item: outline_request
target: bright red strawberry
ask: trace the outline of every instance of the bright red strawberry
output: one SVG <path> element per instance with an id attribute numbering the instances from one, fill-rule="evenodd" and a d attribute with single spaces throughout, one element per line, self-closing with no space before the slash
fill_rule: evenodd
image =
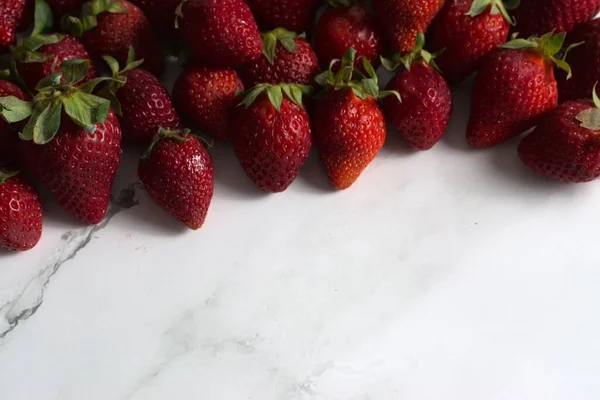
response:
<path id="1" fill-rule="evenodd" d="M 0 0 L 0 48 L 11 45 L 15 42 L 15 35 L 25 14 L 25 9 L 27 0 Z"/>
<path id="2" fill-rule="evenodd" d="M 189 48 L 196 59 L 208 64 L 218 66 L 237 66 L 255 60 L 260 57 L 262 52 L 261 39 L 256 22 L 248 6 L 243 0 L 186 0 L 178 11 L 180 18 L 177 24 Z"/>
<path id="3" fill-rule="evenodd" d="M 306 32 L 310 30 L 314 21 L 320 0 L 246 0 L 261 27 L 266 30 L 274 29 L 280 27 L 296 32 Z"/>
<path id="4" fill-rule="evenodd" d="M 557 84 L 554 75 L 554 65 L 569 71 L 569 67 L 564 61 L 555 58 L 555 54 L 560 51 L 565 37 L 565 33 L 554 35 L 550 33 L 538 39 L 518 39 L 505 44 L 503 50 L 490 55 L 480 69 L 475 80 L 472 102 L 471 114 L 467 130 L 467 140 L 473 147 L 480 148 L 496 145 L 524 132 L 535 125 L 539 117 L 557 106 L 558 102 Z"/>
<path id="5" fill-rule="evenodd" d="M 0 118 L 0 166 L 11 165 L 17 161 L 16 157 L 18 141 L 18 134 L 7 122 Z M 14 83 L 6 80 L 0 80 L 0 98 L 13 96 L 20 100 L 28 101 L 31 98 L 21 88 Z"/>
<path id="6" fill-rule="evenodd" d="M 263 35 L 263 56 L 256 60 L 241 66 L 241 76 L 246 87 L 252 87 L 262 83 L 276 84 L 281 83 L 293 83 L 301 85 L 309 85 L 313 83 L 314 78 L 320 71 L 318 60 L 310 44 L 305 40 L 294 33 L 280 28 Z"/>
<path id="7" fill-rule="evenodd" d="M 153 26 L 157 26 L 161 29 L 168 33 L 175 34 L 176 32 L 175 26 L 176 12 L 177 8 L 181 4 L 181 0 L 131 0 L 131 2 L 137 5 L 145 14 Z"/>
<path id="8" fill-rule="evenodd" d="M 194 65 L 189 65 L 178 78 L 174 85 L 173 92 L 173 100 L 177 109 L 184 117 L 188 118 L 203 132 L 209 134 L 218 140 L 223 141 L 228 138 L 228 129 L 230 117 L 230 111 L 236 104 L 237 95 L 244 91 L 244 86 L 236 71 L 232 68 L 217 68 Z"/>
<path id="9" fill-rule="evenodd" d="M 600 0 L 522 0 L 520 5 L 515 12 L 516 25 L 513 30 L 523 37 L 541 35 L 551 31 L 562 32 L 569 32 L 581 24 L 591 20 L 600 10 Z"/>
<path id="10" fill-rule="evenodd" d="M 594 95 L 594 102 L 587 100 L 580 100 L 568 102 L 561 105 L 544 117 L 535 130 L 522 141 L 519 147 L 519 156 L 524 163 L 538 172 L 550 178 L 565 182 L 572 183 L 588 182 L 600 177 L 600 112 L 600 99 Z"/>
<path id="11" fill-rule="evenodd" d="M 451 83 L 458 83 L 462 81 L 478 69 L 486 55 L 493 51 L 507 40 L 511 21 L 506 9 L 514 6 L 506 0 L 487 0 L 483 1 L 467 0 L 453 0 L 447 2 L 433 22 L 428 32 L 431 49 L 441 52 L 436 61 L 446 79 Z"/>
<path id="12" fill-rule="evenodd" d="M 103 219 L 107 210 L 112 182 L 114 178 L 121 154 L 121 133 L 117 118 L 109 108 L 109 101 L 91 94 L 99 79 L 77 87 L 87 74 L 90 62 L 83 60 L 67 60 L 60 65 L 60 73 L 52 74 L 38 84 L 39 92 L 31 103 L 19 101 L 15 97 L 0 98 L 1 109 L 0 113 L 7 121 L 12 122 L 29 119 L 21 133 L 21 149 L 23 163 L 32 174 L 49 189 L 64 209 L 85 223 L 96 224 Z"/>
<path id="13" fill-rule="evenodd" d="M 342 58 L 347 49 L 354 48 L 357 54 L 356 63 L 357 69 L 362 67 L 362 57 L 366 57 L 374 67 L 378 67 L 380 62 L 379 58 L 383 50 L 383 41 L 380 35 L 377 20 L 362 7 L 358 6 L 341 6 L 329 8 L 320 18 L 317 23 L 314 35 L 315 51 L 323 68 L 327 68 L 333 60 Z M 334 2 L 329 0 L 329 4 L 337 4 L 341 1 Z"/>
<path id="14" fill-rule="evenodd" d="M 244 108 L 239 109 L 230 127 L 233 146 L 239 161 L 249 178 L 260 188 L 265 191 L 275 193 L 285 191 L 295 179 L 308 157 L 312 143 L 309 117 L 302 104 L 302 89 L 297 85 L 282 84 L 278 85 L 263 84 L 255 87 L 248 92 L 243 102 Z"/>
<path id="15" fill-rule="evenodd" d="M 386 90 L 400 92 L 401 100 L 393 96 L 389 96 L 383 100 L 382 108 L 386 117 L 411 146 L 419 150 L 428 150 L 439 141 L 446 129 L 452 109 L 452 97 L 449 85 L 440 74 L 431 54 L 424 50 L 425 38 L 423 33 L 419 32 L 415 44 L 415 48 L 409 53 L 402 56 L 397 54 L 393 60 L 384 64 L 388 69 L 393 70 L 400 66 L 401 70 L 387 85 Z"/>
<path id="16" fill-rule="evenodd" d="M 393 51 L 402 53 L 410 51 L 415 41 L 416 36 L 418 32 L 426 32 L 429 25 L 444 4 L 444 0 L 372 0 L 371 2 L 376 13 L 383 31 Z"/>
<path id="17" fill-rule="evenodd" d="M 40 241 L 42 230 L 42 207 L 37 193 L 33 186 L 22 177 L 15 172 L 0 171 L 0 248 L 12 251 L 24 251 L 33 248 Z"/>
<path id="18" fill-rule="evenodd" d="M 161 129 L 153 142 L 140 161 L 138 173 L 140 179 L 150 196 L 166 211 L 194 230 L 199 229 L 204 223 L 213 195 L 214 180 L 213 165 L 209 154 L 204 145 L 187 131 L 170 131 Z"/>

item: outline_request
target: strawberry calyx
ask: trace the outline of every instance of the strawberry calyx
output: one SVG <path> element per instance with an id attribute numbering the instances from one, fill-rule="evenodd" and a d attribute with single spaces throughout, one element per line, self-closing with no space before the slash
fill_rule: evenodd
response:
<path id="1" fill-rule="evenodd" d="M 262 53 L 272 66 L 274 64 L 275 52 L 278 41 L 285 50 L 291 53 L 296 53 L 296 46 L 295 39 L 305 39 L 306 37 L 304 33 L 299 35 L 294 32 L 289 31 L 283 28 L 277 28 L 273 30 L 262 34 Z"/>
<path id="2" fill-rule="evenodd" d="M 508 10 L 513 10 L 519 7 L 520 3 L 520 0 L 474 0 L 469 10 L 465 15 L 473 17 L 480 15 L 489 8 L 491 7 L 490 14 L 493 15 L 501 14 L 504 19 L 511 25 L 515 25 L 515 20 L 509 15 Z"/>
<path id="3" fill-rule="evenodd" d="M 199 140 L 202 143 L 208 148 L 212 147 L 213 144 L 202 137 L 196 134 L 192 133 L 190 129 L 168 129 L 160 127 L 157 133 L 153 138 L 151 143 L 141 156 L 141 160 L 147 160 L 151 155 L 154 148 L 160 141 L 165 140 L 174 140 L 178 142 L 183 143 L 191 139 Z"/>
<path id="4" fill-rule="evenodd" d="M 0 170 L 0 185 L 3 184 L 9 179 L 19 174 L 19 171 L 12 171 Z"/>
<path id="5" fill-rule="evenodd" d="M 311 86 L 294 84 L 278 84 L 274 85 L 270 84 L 259 84 L 242 94 L 243 98 L 239 105 L 248 108 L 255 102 L 258 97 L 264 93 L 266 93 L 271 103 L 279 113 L 280 112 L 284 94 L 294 103 L 303 108 L 303 96 L 312 94 L 313 89 Z"/>
<path id="6" fill-rule="evenodd" d="M 82 10 L 80 17 L 69 15 L 64 16 L 61 21 L 61 27 L 66 31 L 77 37 L 81 37 L 83 33 L 93 29 L 97 26 L 97 16 L 103 13 L 123 14 L 129 12 L 122 2 L 118 0 L 91 0 L 84 4 Z"/>
<path id="7" fill-rule="evenodd" d="M 581 127 L 594 131 L 600 131 L 600 99 L 597 94 L 596 90 L 597 82 L 594 86 L 592 93 L 592 97 L 594 105 L 594 107 L 583 111 L 576 116 L 577 121 L 581 123 Z"/>
<path id="8" fill-rule="evenodd" d="M 424 49 L 425 41 L 425 36 L 423 32 L 418 32 L 415 40 L 415 44 L 412 50 L 405 54 L 397 53 L 395 54 L 389 59 L 382 56 L 380 58 L 383 66 L 390 71 L 394 71 L 401 65 L 405 66 L 406 70 L 410 70 L 411 65 L 416 62 L 423 62 L 439 72 L 442 73 L 433 59 L 437 58 L 442 52 L 431 53 Z"/>
<path id="9" fill-rule="evenodd" d="M 121 105 L 116 94 L 127 82 L 127 73 L 139 67 L 144 61 L 145 59 L 135 60 L 135 52 L 133 47 L 130 47 L 125 67 L 121 69 L 118 61 L 113 57 L 106 55 L 103 58 L 111 70 L 112 78 L 102 89 L 99 94 L 110 101 L 111 107 L 116 114 L 120 116 L 123 116 Z"/>

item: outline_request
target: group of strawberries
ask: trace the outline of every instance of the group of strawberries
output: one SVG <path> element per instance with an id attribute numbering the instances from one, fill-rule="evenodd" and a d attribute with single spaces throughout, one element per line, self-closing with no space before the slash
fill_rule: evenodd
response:
<path id="1" fill-rule="evenodd" d="M 203 224 L 212 198 L 214 182 L 212 160 L 202 140 L 184 128 L 184 122 L 219 141 L 230 140 L 242 168 L 256 185 L 267 192 L 282 192 L 294 181 L 315 143 L 331 185 L 338 190 L 352 185 L 385 143 L 387 119 L 414 149 L 427 150 L 439 141 L 447 126 L 452 109 L 451 85 L 459 83 L 477 70 L 467 140 L 475 149 L 493 146 L 536 127 L 519 145 L 519 154 L 524 163 L 548 177 L 568 182 L 587 182 L 600 176 L 600 100 L 595 93 L 595 84 L 600 78 L 600 21 L 591 20 L 600 9 L 600 0 L 520 0 L 442 0 L 326 0 L 327 8 L 314 25 L 320 0 L 0 0 L 0 44 L 7 70 L 0 89 L 0 247 L 22 251 L 34 247 L 41 235 L 42 207 L 34 187 L 19 169 L 47 187 L 64 209 L 85 223 L 96 224 L 104 218 L 124 141 L 145 146 L 138 168 L 139 178 L 152 198 L 163 208 L 194 230 Z M 171 97 L 160 82 L 165 56 L 161 43 L 185 56 L 184 70 L 175 83 Z M 381 65 L 398 73 L 381 92 L 375 70 Z"/>

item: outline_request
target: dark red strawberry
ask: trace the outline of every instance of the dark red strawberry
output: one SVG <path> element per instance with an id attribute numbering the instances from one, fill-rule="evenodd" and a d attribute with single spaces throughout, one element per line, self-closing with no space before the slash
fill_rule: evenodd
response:
<path id="1" fill-rule="evenodd" d="M 449 85 L 441 75 L 433 59 L 433 55 L 423 49 L 425 42 L 424 34 L 419 32 L 415 43 L 415 47 L 411 52 L 404 55 L 397 54 L 391 62 L 386 60 L 385 67 L 394 71 L 399 65 L 401 70 L 387 85 L 386 90 L 400 93 L 401 100 L 393 96 L 389 96 L 383 100 L 382 108 L 386 117 L 413 148 L 420 150 L 428 150 L 439 141 L 446 129 L 452 109 L 452 97 Z"/>
<path id="2" fill-rule="evenodd" d="M 311 146 L 311 133 L 309 117 L 302 104 L 303 89 L 297 85 L 284 84 L 278 85 L 262 84 L 248 91 L 243 102 L 244 108 L 239 109 L 229 129 L 234 149 L 241 165 L 251 180 L 264 191 L 275 193 L 285 191 L 295 179 L 308 157 Z"/>
<path id="3" fill-rule="evenodd" d="M 13 129 L 7 122 L 0 118 L 0 166 L 12 165 L 17 161 L 16 159 L 18 140 L 18 132 Z M 0 98 L 13 96 L 20 100 L 26 101 L 30 100 L 29 95 L 24 92 L 21 88 L 14 83 L 6 80 L 0 80 Z"/>
<path id="4" fill-rule="evenodd" d="M 282 27 L 288 30 L 296 32 L 306 32 L 310 30 L 314 21 L 320 0 L 246 0 L 261 27 L 266 30 L 274 29 L 278 27 Z"/>
<path id="5" fill-rule="evenodd" d="M 171 34 L 175 34 L 176 32 L 175 26 L 176 10 L 182 1 L 180 0 L 131 0 L 131 2 L 137 5 L 145 14 L 153 26 L 157 26 L 164 31 Z"/>
<path id="6" fill-rule="evenodd" d="M 541 35 L 551 31 L 562 32 L 569 32 L 581 24 L 591 20 L 600 10 L 600 0 L 521 0 L 521 4 L 515 11 L 516 26 L 514 28 L 514 32 L 518 32 L 520 36 L 525 37 L 536 35 Z"/>
<path id="7" fill-rule="evenodd" d="M 16 172 L 0 171 L 0 248 L 12 251 L 23 251 L 31 249 L 38 243 L 41 237 L 42 229 L 42 208 L 38 195 L 33 186 L 26 181 L 23 177 Z"/>
<path id="8" fill-rule="evenodd" d="M 496 145 L 524 132 L 535 125 L 539 117 L 555 108 L 558 103 L 558 94 L 554 71 L 554 64 L 568 72 L 571 68 L 561 59 L 554 57 L 560 51 L 565 38 L 564 33 L 554 35 L 550 33 L 539 38 L 517 39 L 504 45 L 504 50 L 490 55 L 480 69 L 475 80 L 472 102 L 471 115 L 467 130 L 467 140 L 473 147 L 480 148 Z"/>
<path id="9" fill-rule="evenodd" d="M 212 161 L 206 148 L 193 136 L 187 131 L 169 131 L 162 128 L 140 161 L 138 172 L 139 178 L 151 197 L 166 211 L 194 230 L 198 229 L 203 225 L 213 196 L 214 178 Z"/>
<path id="10" fill-rule="evenodd" d="M 218 68 L 193 65 L 189 65 L 178 78 L 174 85 L 173 92 L 173 100 L 178 111 L 185 117 L 190 119 L 201 131 L 211 135 L 216 139 L 223 141 L 228 138 L 228 128 L 230 117 L 230 110 L 235 106 L 237 95 L 244 91 L 244 86 L 236 71 L 232 68 Z"/>
<path id="11" fill-rule="evenodd" d="M 418 32 L 426 32 L 429 25 L 444 4 L 444 0 L 372 0 L 371 2 L 379 20 L 379 23 L 393 51 L 402 53 L 410 51 L 415 41 L 416 36 Z"/>
<path id="12" fill-rule="evenodd" d="M 0 0 L 0 48 L 12 45 L 15 41 L 17 29 L 20 25 L 25 13 L 26 4 L 27 0 Z"/>
<path id="13" fill-rule="evenodd" d="M 502 0 L 455 0 L 447 2 L 433 22 L 428 33 L 431 49 L 441 52 L 436 61 L 444 76 L 451 83 L 459 83 L 478 69 L 485 56 L 507 41 L 511 20 L 506 10 L 515 7 L 514 1 Z"/>
<path id="14" fill-rule="evenodd" d="M 316 26 L 314 35 L 315 51 L 322 67 L 327 69 L 331 61 L 342 58 L 347 49 L 354 48 L 357 55 L 355 67 L 362 68 L 362 57 L 366 57 L 375 68 L 379 66 L 379 58 L 383 50 L 383 41 L 380 35 L 377 20 L 361 6 L 342 6 L 329 8 L 319 19 Z M 343 2 L 329 0 L 329 4 L 343 4 Z"/>
<path id="15" fill-rule="evenodd" d="M 6 121 L 13 122 L 29 119 L 21 133 L 21 153 L 23 157 L 23 163 L 32 174 L 36 178 L 46 186 L 64 209 L 85 223 L 95 224 L 103 219 L 107 210 L 112 182 L 114 178 L 121 154 L 121 133 L 116 116 L 109 108 L 109 101 L 91 94 L 95 86 L 102 79 L 97 79 L 77 87 L 87 74 L 90 62 L 83 60 L 67 60 L 61 64 L 59 73 L 51 74 L 37 85 L 39 92 L 31 103 L 20 101 L 14 97 L 0 98 L 1 109 L 0 113 Z"/>
<path id="16" fill-rule="evenodd" d="M 304 38 L 282 28 L 278 28 L 263 35 L 263 56 L 252 62 L 245 64 L 241 69 L 241 74 L 245 87 L 251 87 L 263 83 L 275 84 L 282 83 L 293 83 L 301 85 L 309 85 L 313 83 L 314 78 L 320 71 L 318 60 L 310 44 Z"/>
<path id="17" fill-rule="evenodd" d="M 256 22 L 248 6 L 243 0 L 186 0 L 178 11 L 179 16 L 178 25 L 185 40 L 195 58 L 204 63 L 217 66 L 237 66 L 255 60 L 260 57 L 262 52 L 261 39 Z"/>

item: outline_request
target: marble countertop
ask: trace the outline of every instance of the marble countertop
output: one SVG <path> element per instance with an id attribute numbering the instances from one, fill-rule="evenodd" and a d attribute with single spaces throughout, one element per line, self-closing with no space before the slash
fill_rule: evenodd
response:
<path id="1" fill-rule="evenodd" d="M 5 400 L 291 399 L 356 400 L 419 399 L 600 399 L 600 321 L 600 253 L 598 249 L 600 184 L 564 185 L 539 177 L 522 166 L 516 155 L 517 140 L 486 151 L 471 151 L 463 140 L 471 88 L 467 84 L 456 90 L 454 116 L 445 138 L 430 152 L 414 153 L 392 132 L 379 156 L 350 190 L 332 193 L 314 153 L 289 191 L 278 195 L 262 194 L 246 177 L 226 144 L 213 148 L 216 177 L 215 196 L 204 228 L 192 233 L 159 209 L 137 183 L 136 149 L 127 149 L 115 184 L 112 205 L 104 223 L 91 227 L 80 226 L 45 195 L 44 237 L 36 249 L 24 254 L 0 254 L 0 399 Z"/>

